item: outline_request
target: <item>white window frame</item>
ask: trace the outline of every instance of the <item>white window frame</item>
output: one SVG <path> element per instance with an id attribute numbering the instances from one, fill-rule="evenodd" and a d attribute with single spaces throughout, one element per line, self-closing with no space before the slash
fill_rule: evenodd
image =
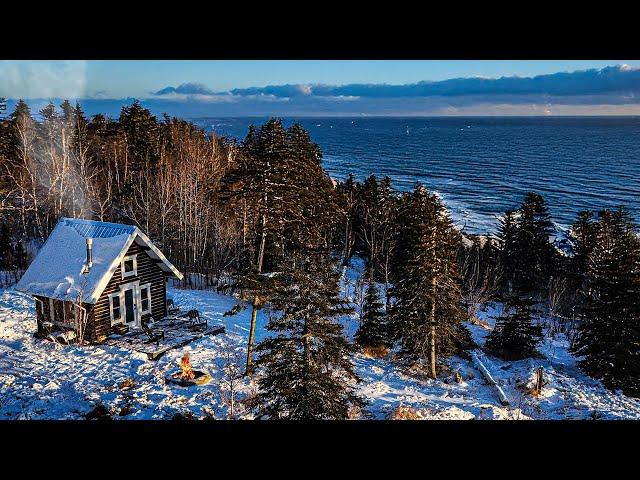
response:
<path id="1" fill-rule="evenodd" d="M 124 324 L 125 319 L 123 313 L 123 299 L 120 291 L 108 295 L 109 299 L 109 307 L 111 326 L 115 325 L 119 323 Z M 111 298 L 118 297 L 119 301 L 120 317 L 119 319 L 114 319 L 113 302 Z"/>
<path id="2" fill-rule="evenodd" d="M 121 269 L 122 279 L 137 276 L 137 254 L 132 255 L 124 256 L 121 262 Z M 125 272 L 125 262 L 130 260 L 134 261 L 133 262 L 133 270 L 129 272 Z"/>
<path id="3" fill-rule="evenodd" d="M 151 283 L 147 283 L 139 286 L 138 290 L 140 310 L 140 314 L 142 315 L 151 314 Z M 148 310 L 143 310 L 142 295 L 142 290 L 143 290 L 145 289 L 147 290 L 148 302 Z"/>
<path id="4" fill-rule="evenodd" d="M 109 299 L 109 308 L 111 323 L 112 326 L 120 323 L 135 328 L 140 328 L 143 313 L 142 308 L 141 296 L 140 292 L 141 288 L 139 279 L 120 286 L 118 291 L 108 295 Z M 125 291 L 129 290 L 133 290 L 134 312 L 134 322 L 127 324 L 126 321 L 125 302 L 124 295 Z M 118 297 L 120 302 L 121 315 L 119 320 L 114 320 L 111 297 Z M 149 289 L 149 308 L 151 308 L 151 303 L 150 288 Z M 144 284 L 150 286 L 151 284 Z"/>

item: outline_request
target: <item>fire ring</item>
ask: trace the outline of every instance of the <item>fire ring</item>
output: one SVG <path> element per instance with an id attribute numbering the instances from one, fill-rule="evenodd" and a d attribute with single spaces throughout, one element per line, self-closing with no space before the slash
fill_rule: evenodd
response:
<path id="1" fill-rule="evenodd" d="M 184 387 L 205 385 L 211 381 L 211 377 L 208 372 L 199 370 L 193 370 L 191 363 L 187 352 L 182 358 L 180 364 L 180 369 L 169 375 L 165 376 L 165 382 L 168 383 Z"/>
<path id="2" fill-rule="evenodd" d="M 211 381 L 211 376 L 208 372 L 204 371 L 197 370 L 193 370 L 194 378 L 189 379 L 182 377 L 182 370 L 173 373 L 165 377 L 165 382 L 167 383 L 176 385 L 184 387 L 205 385 Z"/>

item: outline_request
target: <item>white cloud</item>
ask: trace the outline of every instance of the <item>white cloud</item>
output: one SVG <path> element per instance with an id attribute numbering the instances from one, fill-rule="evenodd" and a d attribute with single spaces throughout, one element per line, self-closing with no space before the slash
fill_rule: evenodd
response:
<path id="1" fill-rule="evenodd" d="M 232 95 L 226 94 L 188 94 L 171 92 L 162 95 L 161 99 L 164 101 L 174 102 L 209 103 L 232 103 L 237 100 Z"/>
<path id="2" fill-rule="evenodd" d="M 0 96 L 11 98 L 81 98 L 86 96 L 87 80 L 87 61 L 0 61 Z"/>
<path id="3" fill-rule="evenodd" d="M 300 92 L 305 95 L 311 95 L 313 92 L 312 86 L 310 85 L 298 85 L 297 87 Z"/>

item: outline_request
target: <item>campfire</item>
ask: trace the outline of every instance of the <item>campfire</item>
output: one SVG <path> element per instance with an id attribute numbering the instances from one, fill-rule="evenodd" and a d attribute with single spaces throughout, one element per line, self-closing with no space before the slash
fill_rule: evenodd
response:
<path id="1" fill-rule="evenodd" d="M 195 378 L 195 376 L 190 360 L 189 354 L 185 353 L 181 360 L 180 365 L 181 371 L 178 376 L 184 380 L 191 380 Z"/>
<path id="2" fill-rule="evenodd" d="M 194 370 L 191 363 L 189 354 L 185 353 L 181 359 L 180 364 L 180 370 L 173 373 L 164 378 L 167 383 L 175 384 L 181 386 L 203 385 L 207 383 L 211 380 L 211 376 L 206 371 Z"/>

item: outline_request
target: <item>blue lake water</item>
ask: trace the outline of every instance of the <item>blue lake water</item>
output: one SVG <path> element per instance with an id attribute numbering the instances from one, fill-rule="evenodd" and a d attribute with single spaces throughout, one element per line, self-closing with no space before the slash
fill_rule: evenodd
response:
<path id="1" fill-rule="evenodd" d="M 534 191 L 543 195 L 548 203 L 554 221 L 561 228 L 571 224 L 579 211 L 586 209 L 597 210 L 622 204 L 628 207 L 636 220 L 640 222 L 640 117 L 577 117 L 371 118 L 308 118 L 284 119 L 287 125 L 296 119 L 308 130 L 312 138 L 322 149 L 325 169 L 334 177 L 342 179 L 352 171 L 360 180 L 371 174 L 390 176 L 396 189 L 409 190 L 419 181 L 440 195 L 450 210 L 455 221 L 469 233 L 493 233 L 497 226 L 497 217 L 507 209 L 517 207 L 526 191 Z M 209 131 L 240 139 L 244 138 L 249 124 L 259 124 L 267 120 L 259 118 L 201 118 L 192 120 Z"/>

